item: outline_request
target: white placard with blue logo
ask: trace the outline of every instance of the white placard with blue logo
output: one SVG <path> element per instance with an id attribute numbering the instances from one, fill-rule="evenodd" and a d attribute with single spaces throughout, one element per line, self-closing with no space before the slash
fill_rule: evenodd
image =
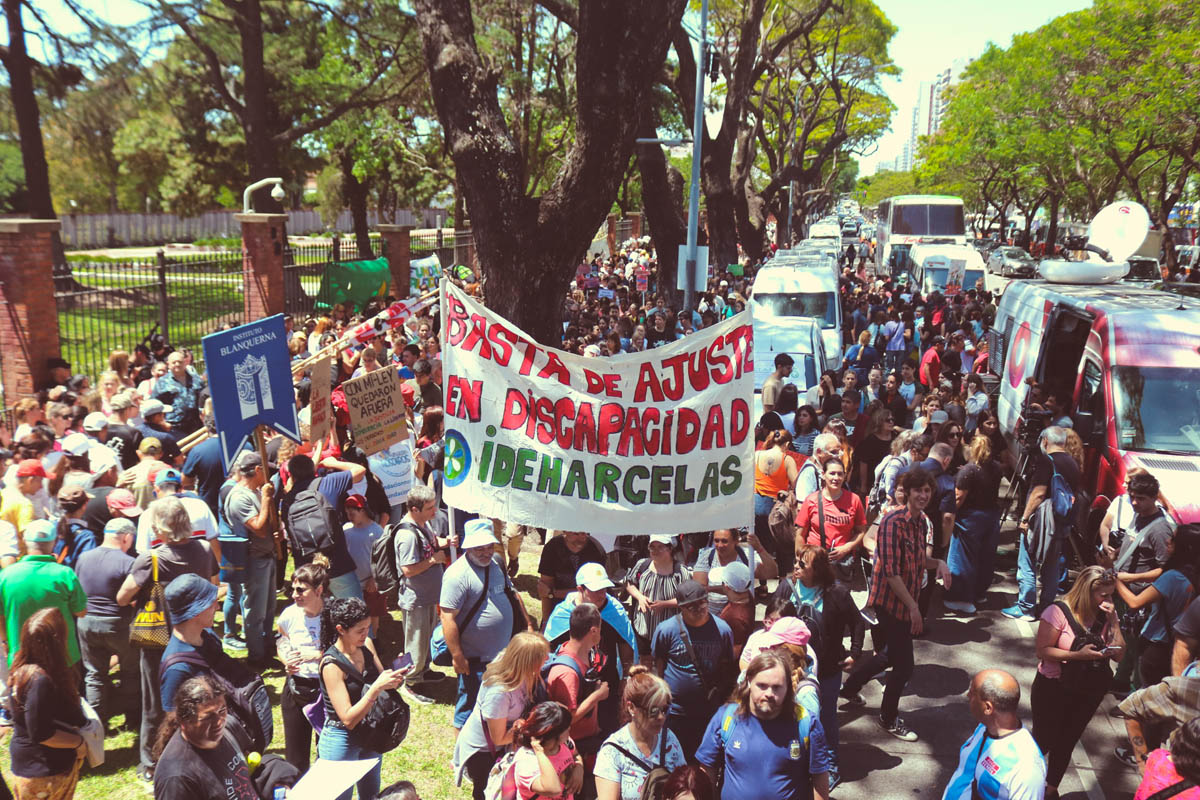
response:
<path id="1" fill-rule="evenodd" d="M 251 323 L 203 337 L 202 344 L 212 398 L 214 415 L 225 469 L 230 471 L 234 459 L 258 425 L 268 426 L 295 441 L 300 441 L 289 355 L 283 314 L 279 314 Z"/>

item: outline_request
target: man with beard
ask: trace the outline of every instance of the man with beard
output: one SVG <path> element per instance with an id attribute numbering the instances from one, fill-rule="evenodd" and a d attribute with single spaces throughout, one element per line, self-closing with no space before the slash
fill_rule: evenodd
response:
<path id="1" fill-rule="evenodd" d="M 458 691 L 453 723 L 456 730 L 461 729 L 474 707 L 486 665 L 496 657 L 513 636 L 513 615 L 517 609 L 525 618 L 525 627 L 533 631 L 522 603 L 511 604 L 507 593 L 514 590 L 494 550 L 496 542 L 491 521 L 486 518 L 467 521 L 461 547 L 466 557 L 457 560 L 444 571 L 439 602 L 443 634 L 458 680 Z"/>

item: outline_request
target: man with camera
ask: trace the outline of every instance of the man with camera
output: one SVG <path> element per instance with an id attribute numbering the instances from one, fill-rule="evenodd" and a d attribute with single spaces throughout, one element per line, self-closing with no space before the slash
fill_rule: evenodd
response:
<path id="1" fill-rule="evenodd" d="M 1050 426 L 1043 430 L 1039 439 L 1041 452 L 1033 456 L 1037 459 L 1030 481 L 1030 487 L 1019 528 L 1021 533 L 1018 560 L 1018 598 L 1014 605 L 1001 611 L 1008 618 L 1034 621 L 1046 607 L 1054 601 L 1059 585 L 1061 544 L 1074 526 L 1074 502 L 1079 493 L 1082 481 L 1080 467 L 1065 449 L 1067 430 L 1060 426 Z"/>

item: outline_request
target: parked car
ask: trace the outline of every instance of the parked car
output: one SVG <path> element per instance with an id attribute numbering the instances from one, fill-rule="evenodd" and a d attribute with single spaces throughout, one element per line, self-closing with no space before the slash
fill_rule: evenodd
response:
<path id="1" fill-rule="evenodd" d="M 1023 249 L 1016 247 L 1005 246 L 995 248 L 987 258 L 987 271 L 1006 277 L 1035 277 L 1037 270 L 1037 261 Z"/>

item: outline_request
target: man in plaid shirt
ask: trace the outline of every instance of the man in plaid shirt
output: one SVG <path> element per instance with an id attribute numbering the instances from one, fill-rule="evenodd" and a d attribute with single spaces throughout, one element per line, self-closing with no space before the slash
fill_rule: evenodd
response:
<path id="1" fill-rule="evenodd" d="M 873 657 L 855 666 L 840 694 L 854 705 L 865 705 L 860 691 L 866 683 L 883 670 L 890 667 L 880 710 L 879 724 L 888 732 L 903 741 L 914 741 L 918 738 L 898 715 L 899 700 L 914 669 L 913 637 L 922 633 L 923 621 L 917 600 L 920 593 L 922 573 L 927 569 L 934 569 L 945 587 L 949 589 L 951 576 L 946 563 L 927 554 L 926 545 L 929 524 L 922 511 L 932 498 L 934 484 L 931 473 L 919 467 L 913 467 L 901 476 L 898 488 L 904 492 L 906 505 L 882 517 L 877 535 L 872 582 L 867 605 L 875 610 L 879 620 L 872 633 L 878 651 Z"/>

